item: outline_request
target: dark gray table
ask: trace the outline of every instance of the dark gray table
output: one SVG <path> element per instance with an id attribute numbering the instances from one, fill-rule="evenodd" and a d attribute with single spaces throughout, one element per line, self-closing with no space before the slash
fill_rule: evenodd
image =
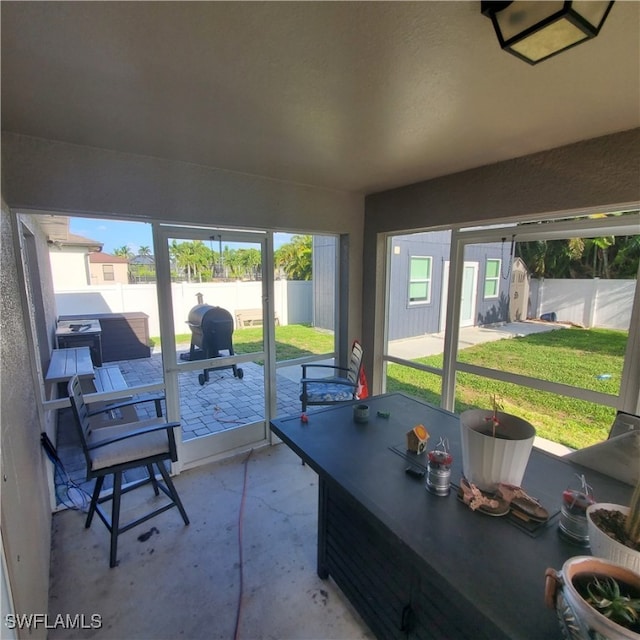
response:
<path id="1" fill-rule="evenodd" d="M 422 422 L 430 433 L 429 449 L 443 436 L 448 438 L 454 458 L 452 481 L 457 483 L 462 473 L 458 416 L 401 394 L 390 394 L 367 399 L 372 415 L 367 425 L 354 423 L 352 402 L 310 413 L 307 424 L 298 415 L 272 420 L 271 430 L 319 474 L 318 574 L 325 579 L 330 574 L 379 638 L 403 638 L 538 639 L 561 637 L 556 615 L 543 604 L 545 568 L 560 568 L 567 558 L 590 552 L 563 539 L 557 532 L 562 490 L 575 482 L 575 473 L 585 473 L 599 501 L 628 504 L 632 487 L 534 449 L 522 485 L 530 494 L 539 498 L 553 516 L 547 526 L 527 533 L 505 518 L 495 518 L 472 512 L 457 499 L 455 489 L 446 498 L 427 493 L 423 480 L 417 480 L 404 473 L 409 461 L 403 456 L 406 431 Z M 378 410 L 391 412 L 388 419 L 376 415 Z"/>

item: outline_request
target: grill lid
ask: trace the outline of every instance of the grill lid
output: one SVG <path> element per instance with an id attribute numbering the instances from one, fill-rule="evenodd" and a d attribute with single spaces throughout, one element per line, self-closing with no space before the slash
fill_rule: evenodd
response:
<path id="1" fill-rule="evenodd" d="M 190 310 L 188 317 L 188 323 L 190 326 L 201 327 L 204 317 L 210 310 L 214 309 L 214 307 L 210 305 L 206 304 L 197 305 Z"/>
<path id="2" fill-rule="evenodd" d="M 233 328 L 233 319 L 231 315 L 226 309 L 206 304 L 197 305 L 190 310 L 188 318 L 188 325 L 192 328 L 201 328 L 206 331 L 211 325 L 220 324 L 230 324 Z"/>

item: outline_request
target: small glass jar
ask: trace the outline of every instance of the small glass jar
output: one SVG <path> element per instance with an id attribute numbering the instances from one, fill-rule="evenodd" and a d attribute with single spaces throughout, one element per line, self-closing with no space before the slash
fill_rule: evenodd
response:
<path id="1" fill-rule="evenodd" d="M 562 502 L 559 526 L 560 532 L 571 541 L 584 546 L 588 546 L 589 542 L 588 528 L 586 512 L 587 507 L 595 502 L 592 493 L 591 488 L 586 482 L 583 476 L 579 476 L 582 485 L 580 489 L 567 488 L 562 495 Z"/>
<path id="2" fill-rule="evenodd" d="M 447 496 L 450 491 L 450 484 L 452 457 L 448 451 L 436 449 L 428 452 L 428 457 L 426 481 L 426 489 L 437 496 Z"/>

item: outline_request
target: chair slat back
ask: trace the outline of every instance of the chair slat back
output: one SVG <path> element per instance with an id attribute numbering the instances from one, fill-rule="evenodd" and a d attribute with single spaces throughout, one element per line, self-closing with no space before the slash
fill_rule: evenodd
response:
<path id="1" fill-rule="evenodd" d="M 88 446 L 88 440 L 91 434 L 91 426 L 89 416 L 89 411 L 85 403 L 81 386 L 80 379 L 75 375 L 70 381 L 68 385 L 68 393 L 72 408 L 78 433 L 89 469 L 91 462 Z"/>
<path id="2" fill-rule="evenodd" d="M 347 378 L 350 382 L 357 383 L 359 379 L 362 364 L 363 352 L 362 347 L 358 341 L 354 341 L 350 357 L 350 360 L 348 368 Z"/>

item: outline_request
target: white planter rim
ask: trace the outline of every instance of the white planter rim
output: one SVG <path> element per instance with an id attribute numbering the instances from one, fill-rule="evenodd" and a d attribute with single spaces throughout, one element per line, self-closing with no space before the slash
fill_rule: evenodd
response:
<path id="1" fill-rule="evenodd" d="M 588 507 L 586 511 L 590 542 L 593 556 L 600 557 L 613 564 L 624 567 L 640 575 L 640 551 L 631 548 L 609 536 L 596 525 L 592 517 L 592 513 L 598 510 L 618 511 L 625 515 L 629 515 L 629 507 L 614 503 L 594 503 Z"/>
<path id="2" fill-rule="evenodd" d="M 528 463 L 536 432 L 534 427 L 528 422 L 515 416 L 501 412 L 496 413 L 500 423 L 497 430 L 499 435 L 503 434 L 507 437 L 495 437 L 483 431 L 491 429 L 491 421 L 486 419 L 493 415 L 492 411 L 473 409 L 460 413 L 460 427 L 463 473 L 468 481 L 486 491 L 494 491 L 500 482 L 520 486 Z"/>
<path id="3" fill-rule="evenodd" d="M 527 421 L 514 415 L 502 412 L 497 412 L 496 415 L 499 422 L 496 428 L 496 432 L 501 438 L 513 441 L 533 439 L 536 434 L 535 428 Z M 491 430 L 491 420 L 486 419 L 493 417 L 493 412 L 488 410 L 478 409 L 470 409 L 460 413 L 460 425 L 488 438 L 493 438 L 492 433 L 484 433 L 484 429 Z"/>

